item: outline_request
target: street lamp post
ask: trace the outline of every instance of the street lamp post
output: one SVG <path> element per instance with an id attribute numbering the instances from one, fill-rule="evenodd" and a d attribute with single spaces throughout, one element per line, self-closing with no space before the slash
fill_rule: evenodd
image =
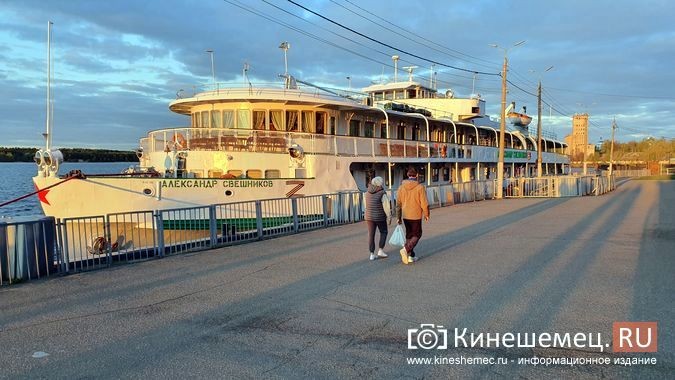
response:
<path id="1" fill-rule="evenodd" d="M 537 135 L 537 177 L 541 177 L 542 173 L 542 156 L 543 158 L 542 149 L 542 128 L 541 124 L 542 112 L 542 105 L 541 107 L 542 99 L 542 93 L 541 76 L 540 74 L 538 85 L 538 112 Z M 550 71 L 555 66 L 549 66 L 543 73 Z"/>
<path id="2" fill-rule="evenodd" d="M 502 72 L 502 95 L 500 113 L 500 126 L 499 149 L 499 154 L 497 170 L 497 180 L 496 199 L 503 199 L 504 158 L 505 152 L 505 135 L 506 123 L 505 119 L 507 83 L 507 70 L 508 64 L 507 53 L 510 48 L 519 46 L 526 42 L 523 40 L 508 48 L 503 48 L 496 44 L 492 44 L 488 46 L 500 49 L 504 51 L 504 58 Z"/>
<path id="3" fill-rule="evenodd" d="M 610 152 L 609 175 L 610 177 L 613 173 L 613 160 L 614 140 L 614 132 L 617 127 L 616 125 L 615 118 L 612 123 L 611 143 Z"/>
<path id="4" fill-rule="evenodd" d="M 290 48 L 290 43 L 286 41 L 283 41 L 278 47 L 284 51 L 284 59 L 285 69 L 284 74 L 287 78 L 288 74 L 287 53 L 287 52 Z"/>
<path id="5" fill-rule="evenodd" d="M 280 46 L 278 47 L 284 51 L 284 61 L 285 69 L 284 74 L 285 88 L 288 89 L 290 88 L 290 84 L 291 82 L 288 74 L 287 53 L 287 52 L 290 48 L 290 44 L 286 40 L 279 45 Z"/>
<path id="6" fill-rule="evenodd" d="M 206 52 L 210 54 L 211 63 L 212 79 L 214 87 L 215 90 L 216 81 L 215 78 L 214 59 L 214 51 L 210 49 L 206 50 Z"/>

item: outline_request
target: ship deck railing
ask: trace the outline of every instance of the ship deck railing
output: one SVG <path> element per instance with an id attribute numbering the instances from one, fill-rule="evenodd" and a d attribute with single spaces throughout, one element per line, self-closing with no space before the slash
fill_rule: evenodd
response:
<path id="1" fill-rule="evenodd" d="M 194 86 L 190 98 L 198 100 L 209 97 L 226 97 L 230 96 L 235 97 L 245 96 L 247 98 L 254 98 L 258 97 L 269 98 L 279 97 L 282 98 L 319 98 L 328 99 L 341 102 L 348 102 L 360 105 L 365 97 L 369 96 L 365 93 L 351 90 L 314 85 L 306 82 L 296 82 L 296 85 L 289 88 L 282 82 L 273 82 L 237 83 L 229 82 L 225 83 L 206 84 L 199 86 Z M 177 99 L 181 99 L 185 97 L 185 91 L 180 91 L 177 94 Z"/>
<path id="2" fill-rule="evenodd" d="M 484 150 L 487 155 L 499 151 L 497 147 L 485 140 L 480 145 L 456 144 L 452 142 L 407 140 L 376 137 L 339 136 L 305 132 L 297 132 L 239 129 L 207 128 L 171 128 L 148 132 L 148 137 L 140 140 L 144 153 L 163 152 L 170 150 L 246 152 L 253 153 L 287 153 L 287 148 L 294 144 L 300 145 L 306 154 L 361 157 L 426 158 L 452 158 L 472 160 L 475 156 L 486 156 L 480 152 Z M 568 158 L 560 149 L 543 152 L 545 160 L 550 163 L 568 163 Z M 511 151 L 523 151 L 522 158 L 526 157 L 528 150 L 516 147 L 506 146 Z"/>

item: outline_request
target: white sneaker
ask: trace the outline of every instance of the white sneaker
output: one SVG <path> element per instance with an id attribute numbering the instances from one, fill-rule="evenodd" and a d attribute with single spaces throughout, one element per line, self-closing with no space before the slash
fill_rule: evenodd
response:
<path id="1" fill-rule="evenodd" d="M 377 257 L 380 258 L 386 258 L 389 256 L 381 249 L 380 248 L 377 254 Z"/>
<path id="2" fill-rule="evenodd" d="M 408 259 L 409 257 L 408 255 L 405 247 L 403 247 L 399 252 L 401 257 L 402 263 L 407 265 L 409 263 Z"/>
<path id="3" fill-rule="evenodd" d="M 416 257 L 408 256 L 408 263 L 413 263 L 417 261 L 418 261 L 418 257 Z"/>
<path id="4" fill-rule="evenodd" d="M 376 259 L 376 255 L 374 253 L 370 253 L 370 258 L 369 256 L 370 261 L 372 261 Z"/>

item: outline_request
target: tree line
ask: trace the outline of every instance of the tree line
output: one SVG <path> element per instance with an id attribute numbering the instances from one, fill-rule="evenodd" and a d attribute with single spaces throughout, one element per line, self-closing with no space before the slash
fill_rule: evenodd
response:
<path id="1" fill-rule="evenodd" d="M 67 148 L 60 148 L 66 162 L 138 162 L 135 152 L 129 151 L 123 151 L 103 149 Z M 0 162 L 32 162 L 38 148 L 2 147 L 0 147 Z"/>
<path id="2" fill-rule="evenodd" d="M 648 137 L 640 141 L 630 141 L 622 143 L 614 141 L 613 161 L 635 161 L 656 162 L 670 159 L 671 157 L 675 157 L 675 139 L 669 139 L 663 138 L 657 139 L 652 137 Z M 590 157 L 586 161 L 610 161 L 611 141 L 604 141 L 598 146 L 596 146 L 596 152 Z"/>

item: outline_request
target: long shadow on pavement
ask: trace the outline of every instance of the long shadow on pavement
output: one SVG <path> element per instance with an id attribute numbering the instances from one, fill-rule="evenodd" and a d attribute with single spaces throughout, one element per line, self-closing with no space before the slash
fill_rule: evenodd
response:
<path id="1" fill-rule="evenodd" d="M 619 226 L 622 220 L 619 216 L 625 213 L 623 209 L 633 203 L 640 193 L 638 188 L 615 196 L 607 202 L 599 213 L 591 213 L 570 228 L 561 232 L 552 240 L 527 260 L 517 271 L 495 283 L 474 303 L 473 307 L 465 312 L 466 317 L 458 319 L 456 326 L 470 325 L 478 328 L 487 318 L 495 315 L 505 305 L 522 295 L 519 291 L 537 280 L 548 266 L 570 246 L 576 242 L 575 238 L 590 230 L 598 220 L 606 219 L 608 223 L 599 227 L 603 229 L 597 236 L 603 236 Z M 529 301 L 529 306 L 522 310 L 525 315 L 513 331 L 525 333 L 525 328 L 531 331 L 534 327 L 545 328 L 547 324 L 555 315 L 555 307 L 560 308 L 565 298 L 569 296 L 578 280 L 595 257 L 602 243 L 600 239 L 590 239 L 554 278 L 549 280 L 550 284 L 539 292 L 539 296 Z"/>
<path id="2" fill-rule="evenodd" d="M 672 372 L 675 362 L 675 287 L 675 213 L 672 208 L 675 203 L 675 181 L 655 181 L 654 185 L 658 187 L 658 199 L 650 210 L 643 229 L 639 255 L 635 271 L 633 301 L 631 312 L 631 321 L 658 321 L 658 353 L 647 355 L 657 357 L 662 361 L 666 361 Z"/>
<path id="3" fill-rule="evenodd" d="M 206 344 L 223 344 L 229 335 L 244 331 L 273 329 L 283 325 L 304 305 L 327 296 L 343 285 L 355 282 L 384 271 L 401 270 L 400 264 L 393 263 L 377 266 L 365 265 L 362 261 L 319 273 L 287 285 L 272 289 L 238 301 L 219 305 L 185 319 L 147 331 L 143 337 L 132 338 L 119 342 L 124 346 L 134 347 L 154 341 L 161 342 L 166 339 L 165 333 L 172 330 L 173 338 L 182 344 L 170 346 L 171 354 L 149 351 L 144 358 L 129 357 L 130 367 L 137 371 L 141 368 L 154 365 L 162 360 L 180 360 L 181 355 Z M 556 199 L 542 202 L 536 205 L 490 219 L 437 238 L 427 240 L 434 248 L 429 254 L 440 254 L 445 250 L 509 224 L 517 222 L 567 202 L 567 199 Z M 321 336 L 348 340 L 354 338 L 355 331 L 345 335 L 333 332 L 329 323 L 326 328 L 313 331 L 291 331 L 291 333 L 306 336 Z M 393 336 L 380 342 L 386 349 L 401 353 L 405 348 L 405 337 L 402 331 L 401 335 Z M 141 312 L 151 318 L 152 314 L 162 312 L 172 306 L 168 304 L 148 310 L 125 310 L 120 313 L 120 317 L 124 319 L 124 314 Z M 92 361 L 105 360 L 105 346 L 90 351 L 88 355 Z M 397 319 L 413 325 L 420 322 L 408 320 L 401 316 L 382 315 L 382 318 Z M 283 354 L 274 355 L 273 364 L 282 359 Z M 91 362 L 87 362 L 87 367 L 97 367 Z M 365 311 L 377 314 L 379 312 L 364 309 Z M 203 273 L 218 271 L 213 269 Z"/>

